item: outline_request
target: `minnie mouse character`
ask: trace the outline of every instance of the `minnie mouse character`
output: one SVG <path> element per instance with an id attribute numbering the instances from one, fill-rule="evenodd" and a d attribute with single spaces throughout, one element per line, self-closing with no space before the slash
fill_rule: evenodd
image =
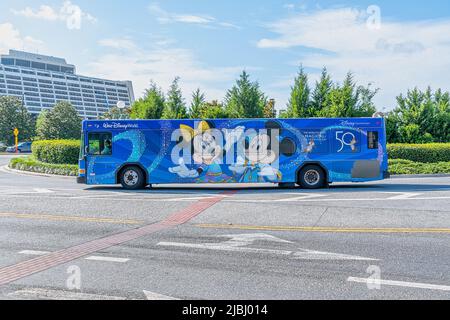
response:
<path id="1" fill-rule="evenodd" d="M 205 121 L 201 121 L 199 125 L 198 129 L 193 129 L 187 126 L 182 125 L 180 129 L 182 130 L 184 141 L 193 142 L 193 159 L 197 169 L 188 169 L 182 157 L 179 160 L 179 166 L 169 168 L 169 172 L 176 174 L 182 178 L 197 178 L 197 182 L 202 183 L 207 183 L 212 182 L 216 183 L 227 182 L 232 182 L 230 177 L 224 174 L 223 173 L 220 165 L 223 157 L 223 149 L 221 145 L 217 140 L 211 129 L 211 125 Z"/>

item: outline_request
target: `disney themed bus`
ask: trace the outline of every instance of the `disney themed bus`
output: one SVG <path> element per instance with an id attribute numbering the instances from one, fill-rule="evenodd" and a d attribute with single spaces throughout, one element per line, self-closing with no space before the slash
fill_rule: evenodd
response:
<path id="1" fill-rule="evenodd" d="M 83 120 L 78 182 L 90 185 L 109 185 L 120 184 L 126 189 L 134 190 L 157 184 L 262 183 L 272 183 L 284 187 L 299 186 L 306 189 L 323 188 L 334 182 L 363 182 L 381 180 L 389 177 L 386 144 L 385 120 L 381 118 L 342 118 L 330 119 L 319 118 L 315 119 L 245 119 L 181 120 Z"/>

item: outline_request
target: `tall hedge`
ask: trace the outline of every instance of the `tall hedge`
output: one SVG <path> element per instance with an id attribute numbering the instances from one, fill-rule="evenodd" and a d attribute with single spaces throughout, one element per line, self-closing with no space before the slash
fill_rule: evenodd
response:
<path id="1" fill-rule="evenodd" d="M 56 164 L 77 164 L 79 156 L 80 150 L 80 140 L 40 140 L 42 141 L 37 141 L 32 144 L 32 151 L 36 159 L 42 162 Z"/>
<path id="2" fill-rule="evenodd" d="M 429 144 L 392 144 L 388 145 L 388 153 L 390 159 L 401 159 L 410 160 L 416 162 L 429 163 L 446 162 L 450 162 L 450 143 L 433 143 Z"/>

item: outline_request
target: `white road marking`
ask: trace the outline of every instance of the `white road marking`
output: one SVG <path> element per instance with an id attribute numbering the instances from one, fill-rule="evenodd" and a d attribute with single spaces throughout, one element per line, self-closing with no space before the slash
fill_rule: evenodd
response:
<path id="1" fill-rule="evenodd" d="M 208 250 L 222 251 L 235 252 L 258 253 L 272 254 L 281 255 L 288 255 L 292 254 L 292 251 L 281 250 L 271 249 L 251 248 L 245 247 L 235 247 L 227 246 L 219 244 L 194 244 L 188 243 L 166 242 L 161 242 L 156 245 L 161 246 L 166 246 L 175 247 L 190 248 Z"/>
<path id="2" fill-rule="evenodd" d="M 90 256 L 84 259 L 88 260 L 99 261 L 113 262 L 124 263 L 130 260 L 131 259 L 125 258 L 108 257 L 102 256 Z"/>
<path id="3" fill-rule="evenodd" d="M 433 290 L 450 291 L 450 286 L 420 283 L 408 282 L 399 281 L 385 280 L 376 280 L 380 285 L 396 286 L 414 288 L 426 289 Z M 374 280 L 375 279 L 370 279 L 353 277 L 349 277 L 346 281 L 352 282 L 368 284 L 372 284 Z"/>
<path id="4" fill-rule="evenodd" d="M 279 202 L 283 202 L 298 201 L 302 201 L 302 200 L 324 197 L 328 195 L 320 194 L 301 193 L 296 193 L 297 197 L 290 198 L 286 199 L 278 199 L 273 201 Z M 293 192 L 292 194 L 294 194 Z M 298 196 L 299 195 L 301 196 Z"/>
<path id="5" fill-rule="evenodd" d="M 55 192 L 53 191 L 48 189 L 42 188 L 25 189 L 25 191 L 23 188 L 19 189 L 15 188 L 6 188 L 2 190 L 2 195 L 33 195 L 40 194 L 38 195 L 45 194 L 51 194 Z"/>
<path id="6" fill-rule="evenodd" d="M 146 296 L 147 300 L 180 300 L 180 299 L 164 295 L 152 292 L 145 290 L 143 290 L 144 295 Z"/>
<path id="7" fill-rule="evenodd" d="M 127 258 L 110 257 L 104 256 L 90 256 L 83 259 L 86 259 L 84 260 L 99 261 L 114 262 L 123 263 L 127 262 L 131 259 Z M 30 255 L 39 256 L 45 255 L 51 253 L 50 251 L 46 251 L 28 250 L 23 250 L 18 253 L 20 254 Z"/>
<path id="8" fill-rule="evenodd" d="M 54 193 L 54 191 L 44 188 L 33 188 L 33 190 L 37 193 L 41 193 L 39 194 L 46 193 Z"/>
<path id="9" fill-rule="evenodd" d="M 39 256 L 48 254 L 51 252 L 45 251 L 29 250 L 22 250 L 24 251 L 20 251 L 19 254 L 32 255 L 33 255 Z"/>
<path id="10" fill-rule="evenodd" d="M 264 241 L 284 243 L 292 243 L 292 242 L 274 237 L 266 234 L 242 234 L 238 235 L 225 235 L 225 237 L 230 237 L 230 240 L 219 243 L 190 243 L 168 242 L 159 242 L 157 246 L 163 246 L 209 250 L 233 252 L 258 253 L 291 256 L 296 259 L 315 260 L 351 260 L 372 261 L 379 260 L 377 259 L 334 253 L 317 251 L 304 249 L 299 249 L 302 251 L 295 252 L 290 250 L 255 248 L 247 247 L 250 245 L 259 240 Z"/>
<path id="11" fill-rule="evenodd" d="M 198 244 L 188 243 L 166 242 L 161 242 L 156 245 L 161 246 L 184 247 L 209 250 L 242 252 L 275 254 L 284 255 L 288 255 L 292 253 L 292 251 L 281 250 L 273 249 L 267 249 L 253 248 L 245 247 L 256 241 L 266 241 L 284 243 L 293 243 L 270 235 L 264 234 L 237 234 L 235 235 L 225 235 L 219 237 L 227 237 L 232 239 L 219 243 L 210 243 Z"/>
<path id="12" fill-rule="evenodd" d="M 296 200 L 291 202 L 342 202 L 349 201 L 353 202 L 358 201 L 382 201 L 393 200 L 387 198 L 339 198 L 329 199 L 323 198 L 325 199 L 314 199 Z M 229 202 L 254 203 L 272 203 L 277 202 L 274 200 L 268 200 L 260 199 L 262 200 L 244 199 L 226 199 L 222 201 Z M 423 200 L 443 200 L 450 199 L 450 196 L 445 196 L 443 197 L 430 197 L 412 198 L 398 199 L 394 199 L 395 201 L 399 201 L 404 200 L 402 201 Z M 289 202 L 288 200 L 284 202 Z"/>
<path id="13" fill-rule="evenodd" d="M 287 240 L 281 239 L 271 235 L 257 233 L 259 234 L 235 234 L 219 236 L 220 237 L 225 237 L 232 238 L 229 240 L 221 243 L 227 245 L 236 247 L 243 246 L 251 244 L 256 241 L 264 241 L 284 243 L 294 243 L 292 242 Z"/>
<path id="14" fill-rule="evenodd" d="M 15 298 L 28 299 L 58 300 L 128 300 L 124 297 L 113 296 L 94 294 L 83 293 L 74 291 L 56 290 L 37 288 L 31 288 L 19 290 L 7 295 Z"/>
<path id="15" fill-rule="evenodd" d="M 119 194 L 97 194 L 95 195 L 88 195 L 74 196 L 70 196 L 67 198 L 74 199 L 92 199 L 101 198 L 116 197 L 121 195 Z"/>
<path id="16" fill-rule="evenodd" d="M 312 260 L 347 260 L 368 261 L 379 261 L 379 259 L 369 258 L 358 256 L 349 255 L 336 253 L 316 251 L 312 250 L 302 249 L 303 250 L 299 252 L 295 252 L 293 256 L 297 259 Z"/>
<path id="17" fill-rule="evenodd" d="M 382 193 L 397 194 L 396 196 L 393 196 L 386 199 L 387 200 L 403 200 L 412 198 L 418 196 L 422 195 L 422 193 L 401 192 L 400 192 L 384 192 Z"/>

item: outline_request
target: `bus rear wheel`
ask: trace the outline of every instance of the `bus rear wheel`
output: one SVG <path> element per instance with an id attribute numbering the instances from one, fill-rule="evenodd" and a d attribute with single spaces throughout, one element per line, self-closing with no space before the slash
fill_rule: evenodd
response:
<path id="1" fill-rule="evenodd" d="M 324 170 L 320 166 L 314 165 L 307 165 L 299 172 L 298 183 L 302 188 L 307 189 L 319 189 L 325 187 L 325 181 L 326 179 Z"/>
<path id="2" fill-rule="evenodd" d="M 120 176 L 120 181 L 123 188 L 129 190 L 135 190 L 144 188 L 146 184 L 145 180 L 145 176 L 141 169 L 139 167 L 135 166 L 128 166 L 130 167 L 126 167 L 121 171 Z"/>

